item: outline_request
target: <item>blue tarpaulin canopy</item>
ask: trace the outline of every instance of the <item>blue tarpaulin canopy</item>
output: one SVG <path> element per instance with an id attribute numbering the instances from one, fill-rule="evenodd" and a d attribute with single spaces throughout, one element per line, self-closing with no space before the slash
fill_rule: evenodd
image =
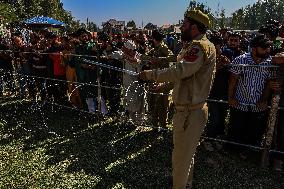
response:
<path id="1" fill-rule="evenodd" d="M 24 22 L 26 25 L 34 27 L 53 27 L 58 28 L 67 26 L 66 25 L 66 24 L 62 22 L 52 18 L 42 16 L 38 16 L 36 17 L 35 17 L 28 19 L 25 21 Z"/>

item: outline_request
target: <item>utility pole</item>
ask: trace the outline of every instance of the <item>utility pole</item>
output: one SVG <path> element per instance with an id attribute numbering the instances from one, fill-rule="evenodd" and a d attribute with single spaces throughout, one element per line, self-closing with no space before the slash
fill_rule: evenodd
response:
<path id="1" fill-rule="evenodd" d="M 87 16 L 86 30 L 87 29 L 88 31 L 89 27 L 89 20 Z"/>

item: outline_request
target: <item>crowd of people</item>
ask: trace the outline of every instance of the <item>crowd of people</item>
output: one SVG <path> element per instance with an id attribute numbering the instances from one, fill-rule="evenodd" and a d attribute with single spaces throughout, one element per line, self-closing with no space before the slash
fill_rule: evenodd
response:
<path id="1" fill-rule="evenodd" d="M 222 31 L 211 36 L 211 40 L 215 45 L 217 52 L 217 58 L 215 80 L 209 97 L 212 101 L 209 100 L 209 119 L 207 125 L 207 136 L 214 138 L 223 138 L 224 136 L 230 141 L 242 144 L 257 146 L 262 146 L 263 139 L 267 129 L 269 110 L 269 105 L 273 94 L 281 94 L 280 107 L 283 107 L 284 98 L 283 93 L 283 74 L 282 66 L 275 68 L 276 61 L 271 57 L 278 56 L 283 56 L 284 48 L 284 44 L 278 39 L 284 38 L 284 27 L 280 25 L 277 21 L 271 20 L 257 31 L 256 35 L 249 36 L 244 32 L 238 33 L 234 32 Z M 278 111 L 278 117 L 275 135 L 275 146 L 278 150 L 283 151 L 283 129 L 284 125 L 283 118 L 283 109 Z M 274 164 L 275 169 L 282 169 L 283 163 L 276 154 Z M 246 151 L 238 149 L 242 158 L 246 159 L 249 155 Z M 228 101 L 228 104 L 221 102 Z"/>
<path id="2" fill-rule="evenodd" d="M 156 90 L 158 84 L 152 83 L 145 84 L 138 79 L 137 74 L 144 69 L 169 67 L 169 61 L 174 61 L 174 48 L 178 48 L 178 45 L 172 45 L 172 50 L 169 49 L 164 35 L 158 31 L 153 31 L 151 35 L 146 35 L 141 32 L 134 33 L 124 36 L 122 34 L 112 35 L 103 32 L 99 32 L 97 36 L 93 37 L 86 29 L 82 28 L 71 34 L 67 35 L 59 35 L 47 30 L 29 33 L 29 44 L 21 32 L 14 32 L 8 39 L 2 36 L 1 41 L 1 67 L 3 75 L 1 82 L 1 95 L 19 95 L 22 99 L 26 98 L 35 100 L 48 101 L 52 101 L 62 104 L 70 103 L 77 108 L 91 112 L 99 112 L 105 115 L 114 115 L 122 111 L 127 113 L 134 122 L 141 123 L 143 120 L 145 101 L 145 96 L 144 92 L 145 88 L 151 92 L 147 97 L 149 111 L 153 112 L 153 123 L 160 123 L 164 128 L 167 123 L 167 108 L 169 105 L 168 95 L 154 95 L 154 93 L 161 93 L 167 91 L 160 91 Z M 107 66 L 111 66 L 115 68 L 102 67 L 92 64 L 98 62 Z M 121 69 L 127 70 L 124 73 L 116 70 Z M 162 115 L 158 111 L 163 111 Z M 121 100 L 122 95 L 125 99 Z M 157 64 L 151 64 L 155 61 Z"/>
<path id="3" fill-rule="evenodd" d="M 172 82 L 160 83 L 152 81 L 144 82 L 139 79 L 138 74 L 143 70 L 162 69 L 175 66 L 180 52 L 184 44 L 179 34 L 165 34 L 158 30 L 154 30 L 149 36 L 141 31 L 126 35 L 119 34 L 111 35 L 100 31 L 95 38 L 85 29 L 81 29 L 69 35 L 60 35 L 47 30 L 43 30 L 36 32 L 30 32 L 28 44 L 21 32 L 13 31 L 8 39 L 2 34 L 0 41 L 0 68 L 2 72 L 0 87 L 0 95 L 10 96 L 17 95 L 22 98 L 45 101 L 53 101 L 63 105 L 71 104 L 79 109 L 91 112 L 99 112 L 105 115 L 115 115 L 123 111 L 135 124 L 142 124 L 146 113 L 149 120 L 155 126 L 166 127 L 171 117 L 174 107 L 169 97 L 172 87 Z M 217 56 L 216 73 L 208 102 L 209 114 L 206 131 L 207 136 L 215 138 L 226 136 L 230 141 L 239 143 L 260 146 L 266 129 L 268 119 L 269 101 L 272 93 L 280 92 L 283 88 L 283 73 L 279 74 L 279 69 L 274 66 L 271 56 L 280 55 L 284 50 L 284 43 L 277 39 L 284 38 L 284 26 L 275 21 L 271 21 L 257 31 L 249 32 L 242 31 L 238 33 L 229 29 L 222 29 L 218 31 L 207 31 L 207 37 L 215 45 Z M 284 110 L 279 110 L 276 144 L 276 149 L 284 151 Z M 283 91 L 279 105 L 284 107 Z M 281 157 L 276 157 L 277 162 L 281 167 Z M 194 58 L 195 52 L 193 52 L 188 58 Z M 103 63 L 103 67 L 96 64 L 96 62 Z"/>

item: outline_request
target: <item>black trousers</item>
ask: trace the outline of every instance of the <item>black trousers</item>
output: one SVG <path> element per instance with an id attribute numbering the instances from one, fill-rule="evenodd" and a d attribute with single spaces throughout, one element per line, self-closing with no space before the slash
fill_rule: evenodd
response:
<path id="1" fill-rule="evenodd" d="M 120 74 L 116 71 L 105 70 L 105 72 L 103 72 L 102 79 L 101 78 L 103 85 L 109 86 L 110 88 L 103 88 L 102 91 L 102 96 L 104 97 L 108 104 L 109 108 L 109 113 L 111 114 L 115 114 L 119 111 L 120 107 L 121 97 L 121 90 L 112 89 L 114 88 L 119 88 L 120 87 L 122 83 L 122 78 Z M 112 88 L 110 87 L 114 87 Z"/>
<path id="2" fill-rule="evenodd" d="M 229 128 L 228 129 L 228 140 L 231 141 L 239 143 L 258 146 L 260 147 L 264 133 L 265 133 L 267 127 L 268 111 L 256 112 L 247 112 L 239 110 L 234 108 L 230 108 Z"/>
<path id="3" fill-rule="evenodd" d="M 208 121 L 206 127 L 206 135 L 209 137 L 215 138 L 215 137 L 224 135 L 225 133 L 225 120 L 227 116 L 228 110 L 228 105 L 226 104 L 215 102 L 208 102 L 208 108 L 209 114 Z"/>
<path id="4" fill-rule="evenodd" d="M 63 76 L 54 76 L 54 79 L 60 80 L 58 81 L 48 81 L 47 84 L 47 91 L 49 98 L 52 98 L 53 95 L 54 101 L 57 103 L 59 103 L 64 106 L 67 101 L 67 89 L 66 76 L 64 75 L 65 76 L 61 75 Z M 60 81 L 61 80 L 63 81 Z"/>
<path id="5" fill-rule="evenodd" d="M 156 126 L 166 127 L 167 123 L 167 116 L 169 104 L 168 96 L 164 96 L 155 94 L 149 94 L 147 95 L 147 99 L 148 107 L 149 117 L 153 125 Z"/>

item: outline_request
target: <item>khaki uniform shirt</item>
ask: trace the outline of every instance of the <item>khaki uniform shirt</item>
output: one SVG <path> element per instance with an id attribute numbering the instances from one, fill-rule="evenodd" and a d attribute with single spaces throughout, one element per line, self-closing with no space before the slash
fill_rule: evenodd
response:
<path id="1" fill-rule="evenodd" d="M 161 42 L 158 46 L 154 48 L 149 51 L 146 56 L 149 56 L 159 58 L 157 63 L 156 64 L 152 64 L 150 65 L 150 69 L 159 69 L 168 68 L 169 66 L 169 62 L 170 56 L 174 55 L 173 54 L 166 44 L 163 42 Z"/>
<path id="2" fill-rule="evenodd" d="M 173 53 L 172 52 L 164 42 L 161 42 L 159 45 L 149 51 L 146 56 L 149 57 L 153 57 L 158 58 L 156 62 L 154 64 L 150 64 L 149 67 L 150 70 L 156 69 L 160 69 L 169 68 L 169 64 L 173 57 Z M 154 82 L 152 83 L 148 83 L 149 91 L 156 92 L 157 92 L 156 90 L 152 90 L 153 88 L 158 83 Z M 158 91 L 160 92 L 167 93 L 169 92 L 171 88 L 168 89 L 166 86 L 162 91 Z M 142 59 L 143 61 L 143 56 Z"/>
<path id="3" fill-rule="evenodd" d="M 216 58 L 216 53 L 215 46 L 207 39 L 205 35 L 200 35 L 191 42 L 185 45 L 181 51 L 177 58 L 178 62 L 173 66 L 169 68 L 161 70 L 154 70 L 146 72 L 147 79 L 152 80 L 159 82 L 170 82 L 174 83 L 173 100 L 175 105 L 195 105 L 200 103 L 204 103 L 207 98 L 209 94 L 213 79 L 215 70 Z"/>

